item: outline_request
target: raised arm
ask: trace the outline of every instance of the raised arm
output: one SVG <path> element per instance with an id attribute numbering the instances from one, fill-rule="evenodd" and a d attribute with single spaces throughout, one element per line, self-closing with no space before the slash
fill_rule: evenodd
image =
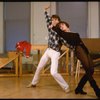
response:
<path id="1" fill-rule="evenodd" d="M 52 29 L 50 28 L 51 24 L 51 18 L 48 12 L 46 11 L 51 7 L 49 6 L 48 6 L 44 8 L 44 13 L 47 25 L 48 30 Z"/>

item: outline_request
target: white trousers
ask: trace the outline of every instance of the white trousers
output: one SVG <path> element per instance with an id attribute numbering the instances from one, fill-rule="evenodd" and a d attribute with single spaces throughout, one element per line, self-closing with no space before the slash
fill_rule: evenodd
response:
<path id="1" fill-rule="evenodd" d="M 50 48 L 47 48 L 47 49 L 41 58 L 36 70 L 35 74 L 32 80 L 32 84 L 34 85 L 38 83 L 39 82 L 40 74 L 41 70 L 42 70 L 49 59 L 50 58 L 51 59 L 51 63 L 50 72 L 51 74 L 58 83 L 63 89 L 67 89 L 69 86 L 65 80 L 63 78 L 58 72 L 58 61 L 60 54 L 60 52 L 58 52 Z"/>

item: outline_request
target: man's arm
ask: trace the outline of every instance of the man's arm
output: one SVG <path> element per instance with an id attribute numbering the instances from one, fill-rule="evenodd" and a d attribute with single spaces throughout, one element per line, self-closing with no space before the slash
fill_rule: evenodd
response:
<path id="1" fill-rule="evenodd" d="M 44 12 L 45 17 L 47 25 L 48 31 L 52 30 L 51 29 L 50 27 L 51 25 L 51 18 L 47 11 L 47 9 L 51 8 L 48 6 L 49 7 L 45 7 Z"/>

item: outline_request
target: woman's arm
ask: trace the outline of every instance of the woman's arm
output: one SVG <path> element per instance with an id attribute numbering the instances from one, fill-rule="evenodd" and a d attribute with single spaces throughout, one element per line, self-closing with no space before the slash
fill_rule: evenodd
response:
<path id="1" fill-rule="evenodd" d="M 62 33 L 64 33 L 60 28 L 56 27 L 52 27 L 52 30 L 56 32 L 59 36 L 66 40 L 65 38 L 65 34 Z"/>
<path id="2" fill-rule="evenodd" d="M 52 30 L 56 32 L 59 36 L 65 40 L 67 44 L 68 42 L 69 45 L 73 45 L 74 46 L 80 43 L 81 41 L 81 39 L 78 33 L 69 32 L 65 32 L 63 31 L 58 27 L 53 27 Z"/>

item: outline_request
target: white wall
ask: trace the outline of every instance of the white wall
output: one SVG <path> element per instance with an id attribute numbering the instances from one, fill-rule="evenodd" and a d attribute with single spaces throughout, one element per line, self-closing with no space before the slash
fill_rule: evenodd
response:
<path id="1" fill-rule="evenodd" d="M 0 53 L 3 53 L 3 2 L 0 2 Z"/>
<path id="2" fill-rule="evenodd" d="M 99 36 L 99 24 L 100 20 L 99 22 L 100 17 L 99 14 L 100 16 L 99 11 L 99 2 L 89 2 L 88 5 L 88 32 L 87 33 L 89 38 L 98 38 Z"/>
<path id="3" fill-rule="evenodd" d="M 31 5 L 31 43 L 34 44 L 47 44 L 48 33 L 47 29 L 46 24 L 44 13 L 44 8 L 49 5 L 51 6 L 51 8 L 49 11 L 48 9 L 49 13 L 53 14 L 57 13 L 54 11 L 56 11 L 55 6 L 55 2 L 32 2 Z"/>

